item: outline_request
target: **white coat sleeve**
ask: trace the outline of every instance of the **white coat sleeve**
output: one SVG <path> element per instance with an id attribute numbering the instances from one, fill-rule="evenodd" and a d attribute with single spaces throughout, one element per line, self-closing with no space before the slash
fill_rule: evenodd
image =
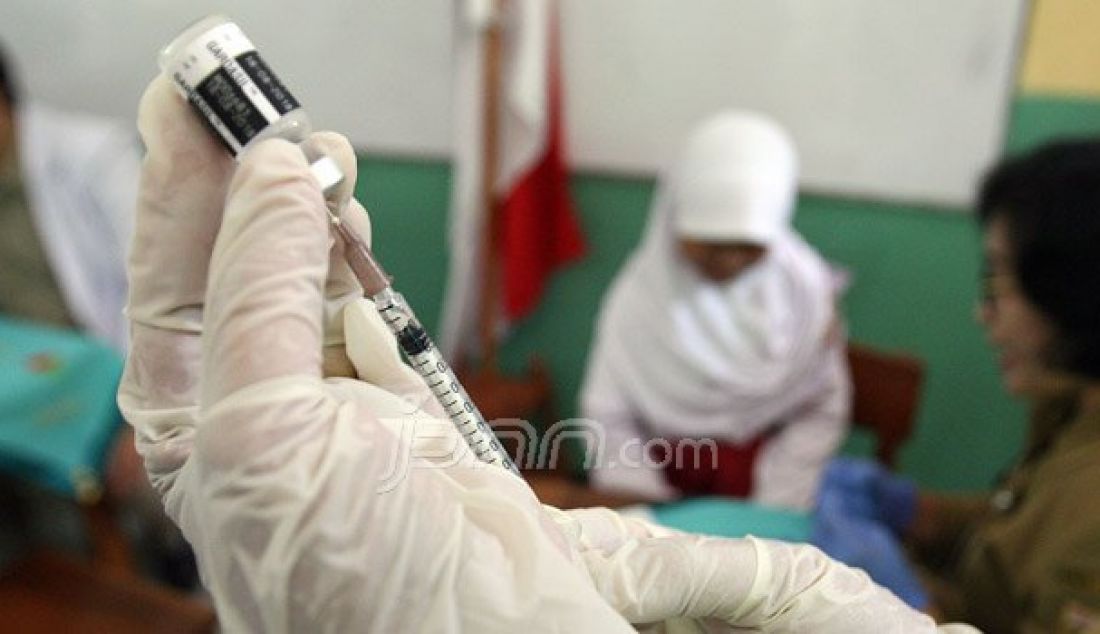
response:
<path id="1" fill-rule="evenodd" d="M 631 495 L 653 502 L 667 501 L 678 497 L 678 492 L 665 479 L 660 467 L 645 454 L 650 436 L 639 422 L 626 393 L 616 382 L 603 351 L 602 342 L 597 340 L 593 347 L 581 392 L 580 401 L 581 414 L 593 433 L 589 435 L 595 447 L 589 447 L 592 463 L 589 472 L 589 482 L 595 488 L 604 492 Z"/>
<path id="2" fill-rule="evenodd" d="M 755 467 L 753 500 L 761 504 L 800 510 L 810 510 L 825 467 L 838 448 L 848 430 L 851 398 L 851 386 L 845 353 L 844 338 L 838 336 L 822 353 L 820 368 L 822 376 L 821 386 L 805 404 L 795 411 L 764 447 Z"/>

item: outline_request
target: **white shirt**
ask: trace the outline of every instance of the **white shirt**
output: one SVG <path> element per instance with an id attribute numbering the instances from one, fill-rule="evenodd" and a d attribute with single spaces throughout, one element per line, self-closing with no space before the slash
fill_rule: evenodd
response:
<path id="1" fill-rule="evenodd" d="M 22 174 L 33 219 L 69 310 L 76 322 L 88 332 L 123 351 L 127 345 L 127 322 L 121 313 L 126 299 L 126 258 L 132 231 L 139 175 L 141 150 L 136 131 L 122 123 L 90 116 L 65 113 L 40 104 L 25 104 L 16 109 L 16 130 Z"/>

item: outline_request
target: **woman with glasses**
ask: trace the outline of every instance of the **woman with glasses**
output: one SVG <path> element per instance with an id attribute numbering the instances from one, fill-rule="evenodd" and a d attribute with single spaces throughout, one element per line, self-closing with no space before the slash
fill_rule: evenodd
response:
<path id="1" fill-rule="evenodd" d="M 979 495 L 945 495 L 921 491 L 912 483 L 866 462 L 839 461 L 830 466 L 819 499 L 814 541 L 834 557 L 866 568 L 870 575 L 916 607 L 950 618 L 970 622 L 988 632 L 1100 632 L 1100 141 L 1059 142 L 1001 164 L 985 180 L 978 203 L 984 250 L 984 294 L 976 314 L 997 354 L 1005 388 L 1033 405 L 1026 443 L 1017 462 L 991 492 Z M 898 541 L 908 546 L 912 561 L 904 555 Z M 909 561 L 919 562 L 919 575 Z"/>

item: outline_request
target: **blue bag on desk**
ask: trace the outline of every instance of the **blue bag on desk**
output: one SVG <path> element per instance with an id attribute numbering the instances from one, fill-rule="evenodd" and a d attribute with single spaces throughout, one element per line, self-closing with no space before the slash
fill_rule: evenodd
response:
<path id="1" fill-rule="evenodd" d="M 116 405 L 116 392 L 123 365 L 122 359 L 117 352 L 103 344 L 73 332 L 35 325 L 0 316 L 0 470 L 71 497 L 86 500 L 98 497 L 106 453 L 122 420 Z"/>

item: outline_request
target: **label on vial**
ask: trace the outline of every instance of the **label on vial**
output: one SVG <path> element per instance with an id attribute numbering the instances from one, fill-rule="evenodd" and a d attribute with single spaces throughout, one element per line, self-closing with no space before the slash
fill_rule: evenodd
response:
<path id="1" fill-rule="evenodd" d="M 298 103 L 261 58 L 250 41 L 236 24 L 226 23 L 208 31 L 188 45 L 179 62 L 172 68 L 173 78 L 185 91 L 189 100 L 203 115 L 231 152 L 235 155 L 265 128 L 286 113 L 299 107 Z"/>
<path id="2" fill-rule="evenodd" d="M 246 73 L 255 83 L 264 96 L 280 116 L 300 107 L 299 103 L 266 64 L 255 50 L 241 54 L 236 59 Z"/>

